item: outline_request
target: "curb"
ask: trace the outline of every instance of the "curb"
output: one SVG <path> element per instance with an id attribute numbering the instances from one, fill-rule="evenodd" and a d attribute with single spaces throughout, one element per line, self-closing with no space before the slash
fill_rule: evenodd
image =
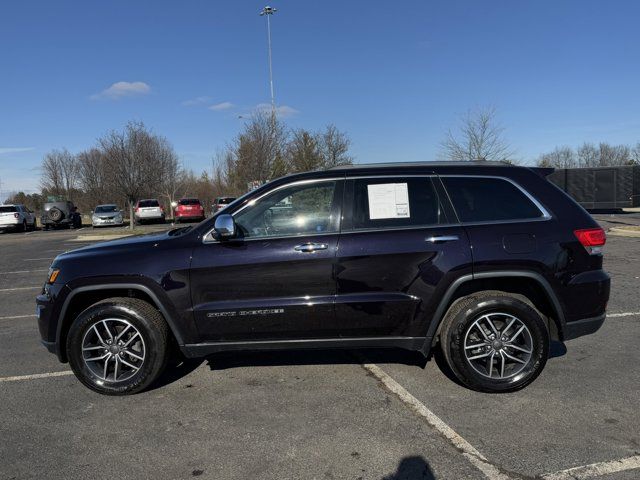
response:
<path id="1" fill-rule="evenodd" d="M 633 237 L 640 238 L 640 230 L 633 230 L 616 227 L 614 227 L 609 229 L 608 234 L 616 236 L 631 237 Z"/>

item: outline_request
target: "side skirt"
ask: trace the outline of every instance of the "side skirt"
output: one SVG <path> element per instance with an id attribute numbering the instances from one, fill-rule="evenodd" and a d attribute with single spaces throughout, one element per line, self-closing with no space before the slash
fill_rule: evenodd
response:
<path id="1" fill-rule="evenodd" d="M 401 348 L 414 351 L 421 351 L 425 356 L 429 353 L 424 351 L 425 345 L 431 345 L 424 337 L 368 337 L 366 338 L 344 338 L 310 339 L 281 340 L 269 341 L 223 342 L 187 344 L 180 347 L 184 355 L 189 358 L 196 358 L 219 352 L 232 351 L 251 351 L 308 349 L 363 348 Z"/>

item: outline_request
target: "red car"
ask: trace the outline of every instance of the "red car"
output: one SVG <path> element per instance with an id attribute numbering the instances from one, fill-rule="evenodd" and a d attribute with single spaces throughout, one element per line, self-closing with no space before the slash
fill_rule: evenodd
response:
<path id="1" fill-rule="evenodd" d="M 205 218 L 204 209 L 199 199 L 191 198 L 183 198 L 178 201 L 178 205 L 175 210 L 175 221 L 178 223 L 184 221 L 200 221 Z"/>

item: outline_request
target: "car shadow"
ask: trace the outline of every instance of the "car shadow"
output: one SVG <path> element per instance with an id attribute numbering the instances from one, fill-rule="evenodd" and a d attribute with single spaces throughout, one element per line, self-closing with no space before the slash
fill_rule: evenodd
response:
<path id="1" fill-rule="evenodd" d="M 449 367 L 440 350 L 437 346 L 432 349 L 431 355 L 427 359 L 420 352 L 390 348 L 290 350 L 222 352 L 195 359 L 188 359 L 179 357 L 171 361 L 159 379 L 151 386 L 149 390 L 163 387 L 177 381 L 191 373 L 205 362 L 211 371 L 219 371 L 237 368 L 248 367 L 318 365 L 331 365 L 335 364 L 352 365 L 359 365 L 363 363 L 390 364 L 401 364 L 409 366 L 414 366 L 424 369 L 432 358 L 444 375 L 458 385 L 463 386 Z M 564 356 L 567 351 L 565 344 L 556 340 L 550 343 L 549 359 Z"/>
<path id="2" fill-rule="evenodd" d="M 234 368 L 256 366 L 284 366 L 307 365 L 352 364 L 360 364 L 364 361 L 374 363 L 397 363 L 422 367 L 426 366 L 426 359 L 420 353 L 398 349 L 382 349 L 368 348 L 366 349 L 337 349 L 262 351 L 225 352 L 207 356 L 206 360 L 211 370 L 224 370 Z"/>

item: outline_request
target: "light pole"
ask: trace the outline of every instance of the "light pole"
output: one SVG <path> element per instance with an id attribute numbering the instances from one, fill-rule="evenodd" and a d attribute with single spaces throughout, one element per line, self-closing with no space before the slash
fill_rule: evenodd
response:
<path id="1" fill-rule="evenodd" d="M 260 13 L 260 16 L 266 16 L 267 22 L 268 44 L 269 75 L 270 83 L 271 102 L 272 118 L 272 122 L 275 123 L 276 110 L 275 105 L 274 88 L 273 84 L 272 63 L 271 33 L 270 26 L 270 16 L 274 14 L 277 10 L 274 8 L 269 6 L 265 6 Z"/>

